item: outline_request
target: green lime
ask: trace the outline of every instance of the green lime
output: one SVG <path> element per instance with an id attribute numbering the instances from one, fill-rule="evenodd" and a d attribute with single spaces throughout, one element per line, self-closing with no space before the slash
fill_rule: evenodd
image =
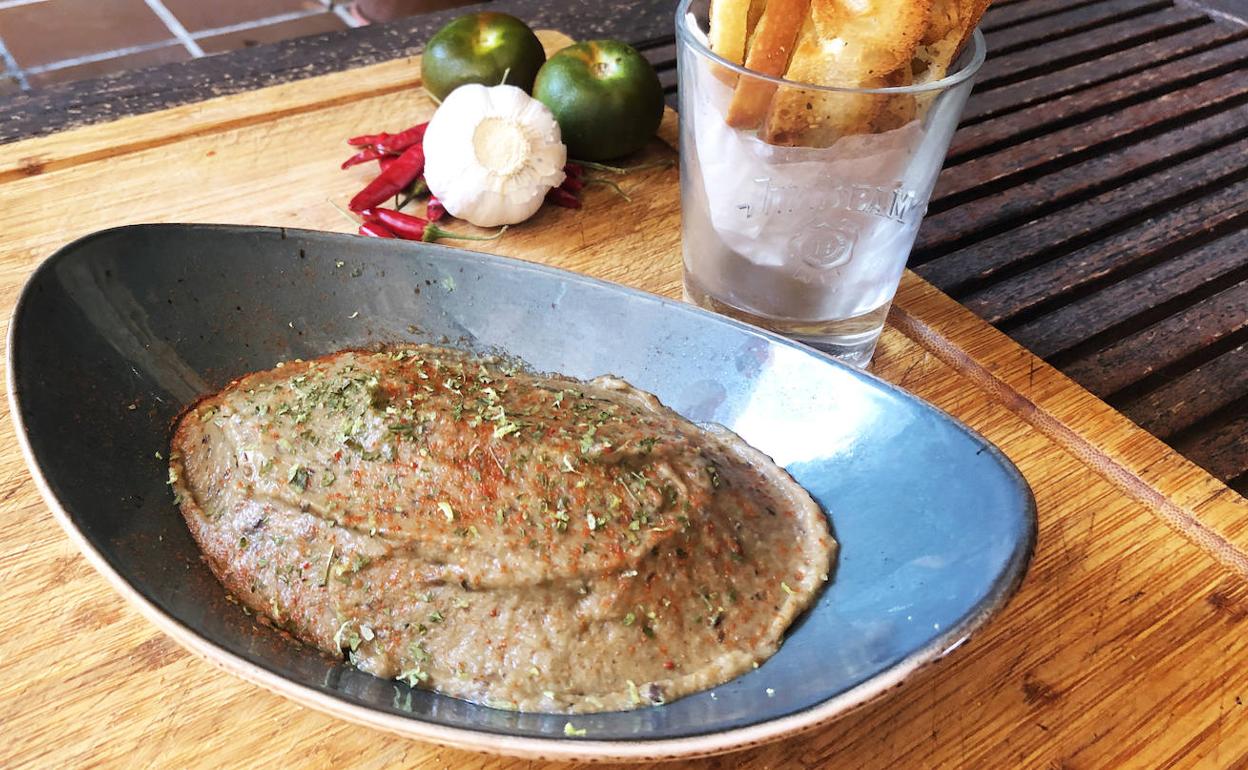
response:
<path id="1" fill-rule="evenodd" d="M 559 124 L 570 158 L 585 160 L 603 160 L 622 156 L 640 149 L 655 133 L 662 119 L 664 104 L 662 87 L 654 70 L 647 60 L 629 45 L 614 39 L 584 42 L 565 48 L 554 55 L 540 68 L 532 93 L 551 110 Z"/>
<path id="2" fill-rule="evenodd" d="M 520 20 L 507 14 L 487 11 L 461 16 L 447 24 L 431 38 L 422 56 L 422 70 L 425 87 L 439 102 L 460 85 L 471 83 L 493 86 L 505 83 L 531 92 L 536 75 L 545 60 L 544 49 L 533 31 Z"/>

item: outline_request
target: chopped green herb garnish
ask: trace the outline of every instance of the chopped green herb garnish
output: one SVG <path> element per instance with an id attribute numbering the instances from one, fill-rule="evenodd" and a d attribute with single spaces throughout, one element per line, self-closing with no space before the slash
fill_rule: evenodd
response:
<path id="1" fill-rule="evenodd" d="M 584 728 L 576 729 L 571 722 L 565 723 L 563 733 L 564 731 L 565 736 L 574 737 L 583 737 L 587 735 L 587 729 Z"/>
<path id="2" fill-rule="evenodd" d="M 582 436 L 580 442 L 580 450 L 582 454 L 588 453 L 593 446 L 597 430 L 596 426 L 591 426 Z"/>
<path id="3" fill-rule="evenodd" d="M 423 663 L 428 661 L 431 657 L 427 650 L 424 647 L 423 643 L 415 642 L 409 646 L 409 652 L 417 663 Z"/>
<path id="4" fill-rule="evenodd" d="M 328 585 L 331 567 L 335 555 L 336 545 L 331 545 L 331 548 L 327 557 L 323 574 L 320 584 L 321 587 Z"/>
<path id="5" fill-rule="evenodd" d="M 361 642 L 360 634 L 352 627 L 353 621 L 348 620 L 343 622 L 334 637 L 334 642 L 340 649 L 345 645 L 353 652 L 357 650 Z"/>
<path id="6" fill-rule="evenodd" d="M 520 427 L 517 423 L 508 421 L 509 422 L 504 422 L 495 427 L 493 434 L 493 438 L 501 438 L 519 431 Z"/>
<path id="7" fill-rule="evenodd" d="M 721 480 L 717 469 L 713 464 L 707 466 L 707 471 L 713 488 L 719 488 L 721 484 Z"/>
<path id="8" fill-rule="evenodd" d="M 418 682 L 426 682 L 429 678 L 429 674 L 423 670 L 419 665 L 400 673 L 395 680 L 406 682 L 410 687 L 416 687 Z"/>
<path id="9" fill-rule="evenodd" d="M 287 483 L 302 491 L 308 487 L 309 473 L 307 469 L 300 464 L 296 463 L 290 467 L 287 477 Z"/>

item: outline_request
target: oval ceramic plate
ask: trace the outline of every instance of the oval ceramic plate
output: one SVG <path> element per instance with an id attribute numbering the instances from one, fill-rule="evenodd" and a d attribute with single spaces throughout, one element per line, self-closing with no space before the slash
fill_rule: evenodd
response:
<path id="1" fill-rule="evenodd" d="M 1000 608 L 1021 580 L 1032 549 L 1035 525 L 1032 495 L 1019 473 L 991 444 L 950 417 L 901 390 L 789 341 L 677 302 L 543 266 L 429 245 L 303 231 L 204 225 L 144 225 L 99 232 L 63 248 L 36 271 L 22 294 L 10 327 L 8 391 L 30 469 L 55 515 L 97 569 L 150 619 L 187 647 L 229 671 L 302 703 L 355 722 L 436 743 L 532 757 L 644 759 L 716 753 L 765 742 L 813 727 L 869 700 L 958 645 Z M 841 550 L 832 580 L 774 657 L 748 675 L 669 705 L 635 711 L 571 717 L 499 711 L 372 677 L 299 646 L 243 614 L 202 564 L 165 484 L 168 428 L 184 406 L 240 375 L 292 358 L 399 341 L 443 342 L 482 352 L 505 352 L 536 368 L 585 378 L 612 372 L 651 392 L 693 421 L 725 424 L 787 468 L 828 511 Z M 568 721 L 585 737 L 564 736 Z"/>

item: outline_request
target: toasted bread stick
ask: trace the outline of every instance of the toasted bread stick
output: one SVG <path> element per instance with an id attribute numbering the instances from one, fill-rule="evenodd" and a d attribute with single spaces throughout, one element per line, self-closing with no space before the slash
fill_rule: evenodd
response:
<path id="1" fill-rule="evenodd" d="M 750 9 L 750 0 L 713 0 L 710 7 L 709 27 L 709 43 L 712 51 L 727 60 L 737 64 L 743 63 L 748 29 L 747 23 Z"/>
<path id="2" fill-rule="evenodd" d="M 871 119 L 870 132 L 881 133 L 899 128 L 914 120 L 917 114 L 917 107 L 915 97 L 909 94 L 900 94 L 883 97 L 876 115 Z M 884 78 L 884 85 L 890 87 L 907 86 L 913 83 L 914 78 L 911 66 L 907 63 Z"/>
<path id="3" fill-rule="evenodd" d="M 765 9 L 766 5 L 766 0 L 751 0 L 747 17 L 747 33 L 746 50 L 748 51 L 756 35 L 758 24 Z"/>
<path id="4" fill-rule="evenodd" d="M 982 17 L 989 7 L 992 0 L 963 0 L 963 15 L 960 26 L 962 35 L 955 53 L 955 58 L 968 44 L 975 29 L 978 25 Z"/>
<path id="5" fill-rule="evenodd" d="M 948 74 L 948 70 L 971 38 L 973 31 L 992 0 L 934 0 L 932 19 L 929 29 L 915 55 L 916 82 L 923 83 L 942 79 Z"/>
<path id="6" fill-rule="evenodd" d="M 808 16 L 810 0 L 768 0 L 757 26 L 752 44 L 746 56 L 745 67 L 769 76 L 781 76 L 786 69 L 800 28 Z M 757 127 L 765 114 L 776 86 L 765 81 L 746 77 L 738 82 L 728 111 L 727 122 L 733 127 L 746 129 Z"/>
<path id="7" fill-rule="evenodd" d="M 922 45 L 930 45 L 946 38 L 953 31 L 960 28 L 960 19 L 962 15 L 962 7 L 967 0 L 933 0 L 930 14 L 927 29 L 921 41 Z"/>
<path id="8" fill-rule="evenodd" d="M 903 84 L 903 68 L 908 67 L 927 26 L 931 0 L 878 0 L 868 7 L 853 0 L 812 0 L 809 17 L 803 27 L 785 74 L 788 80 L 847 88 L 872 88 Z M 773 96 L 762 132 L 764 140 L 778 145 L 828 146 L 842 135 L 871 132 L 888 100 L 887 96 L 786 88 Z M 891 125 L 911 111 L 907 105 L 900 105 L 882 125 Z"/>

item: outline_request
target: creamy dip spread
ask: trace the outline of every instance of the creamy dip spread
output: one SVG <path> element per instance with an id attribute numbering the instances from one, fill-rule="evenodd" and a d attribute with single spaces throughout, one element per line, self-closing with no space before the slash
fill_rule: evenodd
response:
<path id="1" fill-rule="evenodd" d="M 249 375 L 187 410 L 173 436 L 169 475 L 186 522 L 216 576 L 240 600 L 304 641 L 376 675 L 500 708 L 567 713 L 626 709 L 658 704 L 728 681 L 775 653 L 792 619 L 809 605 L 827 577 L 835 547 L 823 512 L 794 480 L 767 457 L 724 429 L 701 429 L 660 404 L 655 397 L 610 376 L 588 381 L 527 373 L 450 349 L 422 346 L 375 352 L 344 352 Z"/>

